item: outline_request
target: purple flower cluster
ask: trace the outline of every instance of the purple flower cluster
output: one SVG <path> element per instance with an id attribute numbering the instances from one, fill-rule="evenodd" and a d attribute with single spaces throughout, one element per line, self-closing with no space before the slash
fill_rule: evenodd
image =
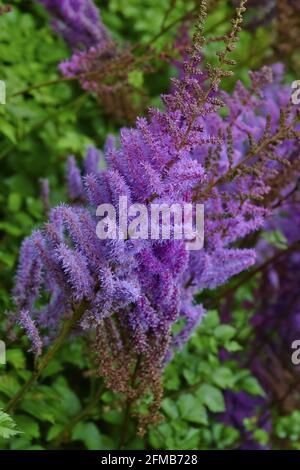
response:
<path id="1" fill-rule="evenodd" d="M 112 116 L 117 121 L 133 124 L 140 109 L 145 106 L 145 96 L 141 92 L 138 100 L 132 100 L 133 88 L 128 81 L 128 72 L 134 69 L 134 58 L 129 48 L 118 48 L 110 34 L 101 21 L 99 10 L 92 0 L 39 0 L 53 17 L 51 26 L 62 36 L 72 49 L 72 56 L 60 63 L 59 68 L 63 76 L 78 79 L 83 89 L 93 93 L 100 102 L 106 114 Z"/>
<path id="2" fill-rule="evenodd" d="M 109 86 L 101 82 L 106 78 L 107 72 L 106 68 L 111 61 L 117 59 L 117 51 L 115 45 L 111 39 L 107 39 L 107 40 L 92 46 L 88 50 L 77 51 L 72 54 L 71 58 L 63 61 L 59 66 L 60 72 L 66 77 L 79 77 L 81 85 L 84 90 L 91 91 L 99 95 L 100 90 L 110 92 Z M 118 89 L 118 85 L 114 85 L 111 89 Z"/>
<path id="3" fill-rule="evenodd" d="M 74 50 L 81 48 L 87 49 L 98 44 L 105 42 L 110 39 L 109 35 L 101 20 L 98 8 L 94 5 L 93 0 L 38 0 L 49 12 L 53 18 L 51 22 L 53 29 L 60 34 L 70 46 Z"/>
<path id="4" fill-rule="evenodd" d="M 89 148 L 85 164 L 85 175 L 83 179 L 73 157 L 69 157 L 67 178 L 70 197 L 78 201 L 86 201 L 85 206 L 59 206 L 51 211 L 49 222 L 42 231 L 36 231 L 22 246 L 15 292 L 17 308 L 28 310 L 41 329 L 51 325 L 51 330 L 85 298 L 90 304 L 81 322 L 84 327 L 94 327 L 108 318 L 114 318 L 132 339 L 132 349 L 138 353 L 149 353 L 152 344 L 171 334 L 171 327 L 178 318 L 182 318 L 185 324 L 181 332 L 167 343 L 177 347 L 184 343 L 203 316 L 203 307 L 193 303 L 194 292 L 208 288 L 213 289 L 226 282 L 229 278 L 252 265 L 255 259 L 255 250 L 232 247 L 235 242 L 262 226 L 267 211 L 255 202 L 269 192 L 264 172 L 258 170 L 257 161 L 267 150 L 251 154 L 251 145 L 262 145 L 267 125 L 269 140 L 275 139 L 282 124 L 282 117 L 279 110 L 287 104 L 286 91 L 277 81 L 271 84 L 272 70 L 252 75 L 255 96 L 238 84 L 231 98 L 223 93 L 223 98 L 229 108 L 229 115 L 222 119 L 217 112 L 220 104 L 215 96 L 206 95 L 202 83 L 195 76 L 200 74 L 194 68 L 192 78 L 187 72 L 182 81 L 174 81 L 172 94 L 162 97 L 167 111 L 150 110 L 150 121 L 138 117 L 136 129 L 121 129 L 119 146 L 109 136 L 104 152 L 107 169 L 99 170 L 98 163 L 101 154 L 93 148 Z M 183 241 L 167 240 L 101 240 L 97 238 L 95 208 L 102 203 L 113 203 L 116 207 L 119 196 L 127 196 L 129 201 L 144 204 L 201 202 L 205 204 L 205 248 L 198 252 L 187 252 Z M 276 147 L 272 143 L 272 152 L 276 157 L 275 167 L 283 154 L 286 158 L 293 155 L 298 142 L 290 137 Z M 43 306 L 36 300 L 46 292 L 49 301 Z M 276 174 L 272 164 L 267 175 Z M 257 169 L 257 179 L 253 178 L 252 167 Z M 267 119 L 268 111 L 272 111 L 272 120 Z M 205 96 L 205 100 L 202 104 L 198 96 Z M 160 359 L 160 363 L 166 355 L 166 349 Z M 249 131 L 253 142 L 249 144 Z M 258 81 L 261 85 L 259 97 Z"/>

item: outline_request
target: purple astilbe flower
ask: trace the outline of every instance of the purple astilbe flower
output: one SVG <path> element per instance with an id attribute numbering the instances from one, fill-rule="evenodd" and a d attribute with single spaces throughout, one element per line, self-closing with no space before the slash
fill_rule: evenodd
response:
<path id="1" fill-rule="evenodd" d="M 17 273 L 17 278 L 13 293 L 15 303 L 19 309 L 31 309 L 37 296 L 39 295 L 39 290 L 42 274 L 42 262 L 35 249 L 32 238 L 28 238 L 23 241 L 20 251 L 19 260 L 19 265 Z"/>
<path id="2" fill-rule="evenodd" d="M 139 111 L 145 107 L 145 96 L 140 92 L 139 103 L 134 103 L 132 98 L 134 93 L 136 99 L 136 90 L 129 84 L 128 73 L 135 69 L 133 56 L 129 48 L 119 48 L 101 21 L 99 10 L 92 0 L 39 0 L 52 16 L 52 27 L 62 36 L 72 49 L 72 56 L 61 63 L 59 68 L 63 76 L 78 79 L 83 89 L 94 94 L 107 114 L 112 116 L 118 121 L 122 122 L 133 123 Z M 145 69 L 149 69 L 149 65 L 145 65 Z"/>
<path id="3" fill-rule="evenodd" d="M 101 157 L 101 154 L 99 150 L 94 147 L 90 145 L 87 149 L 85 160 L 85 173 L 86 175 L 90 173 L 97 173 L 99 169 L 99 165 Z"/>
<path id="4" fill-rule="evenodd" d="M 37 0 L 44 5 L 53 18 L 51 22 L 53 29 L 61 35 L 74 51 L 83 46 L 85 49 L 108 40 L 110 37 L 101 20 L 99 11 L 92 0 Z"/>
<path id="5" fill-rule="evenodd" d="M 80 198 L 83 192 L 83 187 L 81 179 L 80 172 L 76 164 L 75 157 L 73 156 L 69 156 L 68 158 L 67 181 L 68 195 L 71 200 L 81 199 Z"/>
<path id="6" fill-rule="evenodd" d="M 35 324 L 27 310 L 21 310 L 19 314 L 18 321 L 20 325 L 26 332 L 26 333 L 32 344 L 32 350 L 34 354 L 38 356 L 42 354 L 43 343 Z"/>
<path id="7" fill-rule="evenodd" d="M 93 280 L 89 272 L 87 265 L 87 261 L 84 256 L 77 252 L 76 254 L 65 245 L 61 244 L 56 251 L 56 255 L 62 266 L 63 272 L 65 273 L 67 281 L 70 285 L 72 289 L 74 300 L 79 301 L 85 298 L 89 298 L 92 296 L 93 288 Z"/>
<path id="8" fill-rule="evenodd" d="M 115 204 L 119 195 L 125 195 L 133 201 L 144 203 L 152 199 L 154 193 L 158 201 L 179 202 L 193 200 L 196 183 L 202 182 L 203 192 L 210 185 L 216 170 L 220 176 L 230 172 L 230 165 L 238 165 L 249 148 L 248 133 L 251 129 L 254 137 L 257 141 L 263 138 L 263 130 L 267 124 L 268 107 L 272 113 L 272 132 L 276 132 L 280 115 L 279 109 L 287 106 L 289 98 L 288 88 L 280 86 L 280 77 L 273 79 L 272 69 L 267 69 L 260 73 L 252 76 L 257 96 L 259 84 L 261 88 L 260 97 L 254 96 L 239 83 L 232 97 L 223 94 L 223 98 L 228 104 L 230 112 L 226 119 L 222 119 L 216 114 L 199 117 L 196 131 L 191 130 L 192 142 L 188 141 L 177 153 L 176 145 L 184 133 L 184 122 L 190 118 L 191 110 L 183 107 L 180 96 L 180 84 L 175 82 L 173 94 L 164 98 L 168 106 L 168 113 L 151 110 L 151 119 L 149 123 L 144 119 L 138 119 L 136 130 L 123 129 L 121 133 L 121 145 L 118 149 L 110 138 L 107 144 L 105 154 L 109 169 L 105 171 L 98 171 L 85 177 L 85 186 L 90 204 L 95 206 L 102 203 L 111 202 Z M 189 268 L 178 268 L 180 282 L 189 287 L 182 291 L 182 305 L 188 296 L 192 310 L 185 308 L 187 321 L 191 326 L 190 318 L 193 318 L 192 294 L 200 289 L 215 288 L 234 275 L 252 265 L 255 260 L 255 254 L 253 250 L 227 248 L 227 246 L 261 227 L 268 212 L 251 201 L 251 197 L 261 199 L 269 190 L 262 173 L 255 180 L 248 167 L 246 172 L 231 185 L 227 185 L 227 193 L 221 192 L 214 188 L 205 200 L 206 208 L 206 249 L 189 255 Z M 165 244 L 160 251 L 155 246 L 155 257 L 150 250 L 142 250 L 138 256 L 140 265 L 139 271 L 143 285 L 150 288 L 152 284 L 149 268 L 158 278 L 153 299 L 164 298 L 162 290 L 164 277 L 161 270 L 165 271 L 165 263 L 161 268 L 157 258 L 158 253 L 164 252 L 164 262 L 169 264 L 168 253 L 172 246 Z M 232 128 L 234 146 L 232 150 L 232 162 L 229 161 L 227 143 L 220 149 L 216 136 L 228 126 Z M 213 148 L 220 153 L 217 170 L 213 167 L 206 173 L 204 167 L 209 148 Z M 283 155 L 292 157 L 298 144 L 294 141 L 287 140 L 284 145 L 278 147 L 277 161 Z M 176 100 L 187 116 L 173 110 Z M 186 89 L 184 96 L 189 105 L 193 104 L 193 96 L 186 97 Z M 188 80 L 189 91 L 199 83 Z M 174 253 L 169 259 L 175 259 L 181 243 L 178 243 Z M 168 280 L 164 292 L 172 291 Z M 144 259 L 146 264 L 146 279 L 144 279 L 143 267 Z M 247 194 L 249 200 L 244 201 L 242 194 Z M 212 109 L 218 105 L 211 103 Z M 268 174 L 276 171 L 271 168 Z M 221 217 L 215 216 L 222 213 Z"/>
<path id="9" fill-rule="evenodd" d="M 145 106 L 147 100 L 147 96 L 141 92 L 137 95 L 137 90 L 129 83 L 128 76 L 129 72 L 134 70 L 134 66 L 135 60 L 131 51 L 129 48 L 122 48 L 115 43 L 112 39 L 108 39 L 92 46 L 88 50 L 75 51 L 70 58 L 65 60 L 59 65 L 59 69 L 63 76 L 70 78 L 78 79 L 83 89 L 93 94 L 103 108 L 106 114 L 113 116 L 117 121 L 129 123 L 134 122 L 137 115 Z M 151 70 L 149 66 L 146 64 L 142 66 L 146 70 Z M 135 98 L 136 104 L 133 101 Z"/>

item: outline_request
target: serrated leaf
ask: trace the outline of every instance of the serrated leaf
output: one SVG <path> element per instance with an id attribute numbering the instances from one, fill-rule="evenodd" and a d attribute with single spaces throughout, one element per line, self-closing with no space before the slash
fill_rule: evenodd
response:
<path id="1" fill-rule="evenodd" d="M 10 416 L 6 413 L 0 410 L 0 437 L 4 439 L 8 439 L 21 433 L 22 432 L 17 429 L 16 424 Z"/>

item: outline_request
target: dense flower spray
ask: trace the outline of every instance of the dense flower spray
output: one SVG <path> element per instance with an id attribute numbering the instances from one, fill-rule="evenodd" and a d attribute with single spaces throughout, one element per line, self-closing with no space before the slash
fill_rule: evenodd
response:
<path id="1" fill-rule="evenodd" d="M 77 203 L 53 208 L 44 229 L 35 231 L 22 245 L 14 295 L 20 321 L 32 338 L 34 350 L 39 354 L 42 340 L 45 345 L 55 339 L 63 321 L 80 311 L 80 323 L 83 330 L 96 330 L 95 348 L 98 356 L 99 371 L 110 388 L 126 393 L 131 401 L 152 392 L 151 416 L 154 420 L 161 396 L 160 376 L 163 365 L 181 345 L 185 343 L 203 316 L 205 308 L 194 303 L 194 293 L 204 289 L 214 289 L 255 262 L 255 250 L 235 247 L 239 240 L 260 228 L 269 212 L 262 203 L 270 188 L 270 182 L 298 145 L 295 115 L 285 100 L 273 109 L 269 101 L 270 115 L 261 106 L 264 99 L 268 104 L 268 87 L 264 96 L 262 88 L 272 82 L 272 69 L 267 69 L 252 75 L 252 89 L 248 91 L 239 83 L 232 98 L 218 91 L 222 77 L 230 74 L 222 68 L 233 63 L 228 56 L 235 46 L 242 21 L 244 1 L 239 9 L 231 31 L 224 39 L 224 51 L 218 54 L 219 65 L 204 68 L 201 49 L 205 41 L 203 34 L 203 20 L 205 16 L 205 2 L 202 2 L 200 18 L 194 40 L 194 45 L 180 80 L 174 80 L 171 94 L 162 97 L 166 110 L 150 109 L 149 120 L 138 118 L 134 129 L 121 129 L 119 143 L 109 136 L 104 151 L 106 169 L 100 170 L 98 163 L 102 155 L 92 147 L 88 149 L 83 177 L 73 157 L 69 157 L 67 178 L 70 197 Z M 100 240 L 96 234 L 95 208 L 102 203 L 110 203 L 118 207 L 119 196 L 126 196 L 128 201 L 150 206 L 152 202 L 180 204 L 198 202 L 205 204 L 205 246 L 201 251 L 188 252 L 182 240 Z M 225 119 L 218 112 L 222 103 L 221 96 L 231 111 Z M 176 334 L 172 334 L 172 327 L 180 319 L 182 326 Z M 281 89 L 278 83 L 278 97 Z"/>

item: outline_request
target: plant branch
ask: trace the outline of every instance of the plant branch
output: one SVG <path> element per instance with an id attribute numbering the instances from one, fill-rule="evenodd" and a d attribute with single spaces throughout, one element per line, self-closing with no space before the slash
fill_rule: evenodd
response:
<path id="1" fill-rule="evenodd" d="M 31 387 L 40 377 L 47 366 L 60 348 L 61 348 L 69 334 L 75 325 L 80 319 L 85 311 L 87 307 L 87 302 L 83 301 L 78 308 L 73 312 L 73 316 L 65 322 L 59 335 L 53 344 L 39 362 L 29 378 L 23 385 L 20 389 L 11 399 L 5 408 L 4 411 L 12 414 L 20 401 Z"/>

